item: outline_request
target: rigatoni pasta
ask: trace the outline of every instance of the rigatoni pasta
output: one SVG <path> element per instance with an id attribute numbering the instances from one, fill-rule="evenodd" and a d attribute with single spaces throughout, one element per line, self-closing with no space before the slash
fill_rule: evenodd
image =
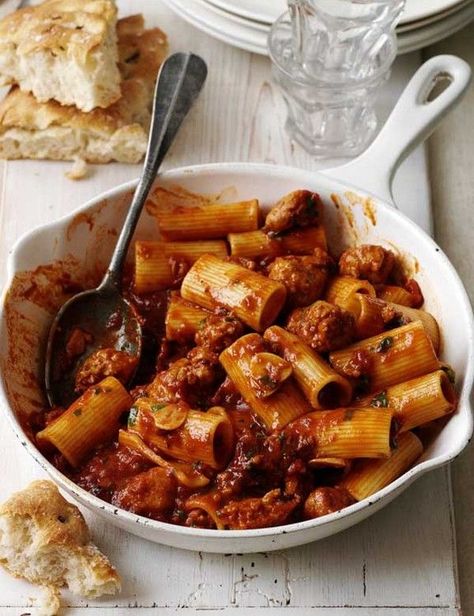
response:
<path id="1" fill-rule="evenodd" d="M 102 443 L 107 442 L 118 434 L 120 416 L 129 409 L 132 403 L 131 397 L 121 383 L 113 377 L 108 377 L 95 386 L 91 387 L 79 398 L 61 415 L 36 436 L 38 442 L 54 445 L 73 467 L 77 467 L 95 447 Z"/>
<path id="2" fill-rule="evenodd" d="M 232 233 L 227 236 L 230 247 L 231 255 L 235 257 L 254 258 L 273 256 L 290 255 L 300 255 L 311 254 L 315 248 L 321 248 L 325 250 L 327 247 L 327 242 L 324 227 L 320 226 L 293 231 L 278 237 L 270 237 L 261 230 L 252 231 L 241 233 Z"/>
<path id="3" fill-rule="evenodd" d="M 226 262 L 210 255 L 205 255 L 196 262 L 184 278 L 181 289 L 182 297 L 204 308 L 212 310 L 218 307 L 223 307 L 232 311 L 249 326 L 258 331 L 262 331 L 275 320 L 282 308 L 286 298 L 286 288 L 281 284 L 233 263 Z"/>
<path id="4" fill-rule="evenodd" d="M 312 407 L 316 409 L 337 407 L 346 405 L 350 402 L 352 395 L 352 388 L 348 380 L 340 376 L 337 372 L 330 368 L 326 362 L 308 346 L 295 335 L 278 326 L 273 326 L 266 330 L 264 337 L 292 366 L 295 379 Z"/>
<path id="5" fill-rule="evenodd" d="M 265 350 L 263 339 L 257 334 L 248 334 L 237 341 L 220 355 L 220 361 L 233 383 L 244 399 L 269 429 L 280 428 L 309 410 L 309 405 L 296 385 L 292 380 L 285 380 L 281 386 L 269 397 L 262 397 L 258 396 L 259 388 L 251 380 L 251 366 L 253 356 Z M 270 373 L 268 378 L 272 378 Z"/>
<path id="6" fill-rule="evenodd" d="M 282 196 L 265 218 L 256 199 L 227 204 L 214 203 L 221 198 L 196 195 L 178 187 L 158 187 L 147 210 L 156 217 L 161 233 L 155 240 L 135 242 L 135 269 L 124 276 L 123 293 L 136 312 L 143 330 L 141 362 L 128 354 L 119 337 L 128 326 L 119 313 L 111 315 L 105 327 L 115 345 L 89 353 L 99 343 L 89 331 L 75 330 L 64 347 L 60 378 L 72 379 L 79 392 L 92 385 L 69 409 L 48 409 L 37 421 L 36 442 L 48 458 L 78 484 L 111 503 L 150 518 L 194 528 L 223 530 L 268 527 L 329 515 L 378 492 L 415 464 L 432 437 L 432 421 L 448 419 L 457 406 L 454 371 L 438 358 L 441 336 L 436 319 L 422 308 L 423 295 L 415 280 L 407 278 L 397 254 L 380 245 L 358 245 L 334 255 L 327 243 L 323 201 L 319 195 L 303 188 Z M 123 369 L 132 364 L 136 372 Z"/>
<path id="7" fill-rule="evenodd" d="M 410 430 L 426 423 L 440 418 L 453 412 L 456 405 L 456 393 L 445 371 L 439 370 L 432 373 L 392 386 L 373 395 L 362 399 L 358 402 L 361 406 L 388 407 L 393 409 L 394 417 L 398 423 L 400 432 Z"/>
<path id="8" fill-rule="evenodd" d="M 205 254 L 212 254 L 222 258 L 227 257 L 227 248 L 225 242 L 218 240 L 214 241 L 190 242 L 170 242 L 136 241 L 135 246 L 135 292 L 140 293 L 148 293 L 158 290 L 165 289 L 173 284 L 175 275 L 172 264 L 172 260 L 178 260 L 190 265 L 196 261 L 199 257 Z"/>
<path id="9" fill-rule="evenodd" d="M 330 361 L 333 368 L 343 375 L 350 373 L 354 359 L 357 355 L 362 353 L 365 357 L 369 366 L 364 376 L 368 378 L 368 384 L 371 391 L 376 391 L 401 382 L 415 376 L 419 376 L 435 370 L 439 367 L 439 362 L 434 351 L 433 346 L 421 322 L 417 321 L 364 340 L 339 351 L 330 354 Z"/>
<path id="10" fill-rule="evenodd" d="M 223 238 L 229 234 L 257 230 L 259 221 L 259 205 L 257 199 L 234 203 L 173 207 L 166 207 L 158 208 L 156 215 L 160 232 L 166 240 L 201 240 Z"/>
<path id="11" fill-rule="evenodd" d="M 392 450 L 390 457 L 385 460 L 365 460 L 357 463 L 345 478 L 341 481 L 340 486 L 344 488 L 357 500 L 362 500 L 382 489 L 406 471 L 419 457 L 423 450 L 423 446 L 419 438 L 411 432 L 406 432 L 398 438 L 397 446 Z"/>
<path id="12" fill-rule="evenodd" d="M 387 408 L 363 407 L 311 412 L 294 422 L 293 426 L 297 432 L 312 439 L 312 458 L 387 458 L 390 454 L 390 435 L 392 420 L 392 410 Z"/>
<path id="13" fill-rule="evenodd" d="M 207 311 L 182 299 L 180 295 L 173 293 L 170 298 L 168 304 L 165 321 L 165 330 L 166 338 L 169 340 L 183 343 L 193 341 L 196 333 L 203 325 L 210 313 Z"/>

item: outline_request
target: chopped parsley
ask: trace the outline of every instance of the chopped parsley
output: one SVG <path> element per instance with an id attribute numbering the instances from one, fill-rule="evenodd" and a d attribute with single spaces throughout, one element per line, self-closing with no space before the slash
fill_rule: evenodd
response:
<path id="1" fill-rule="evenodd" d="M 129 427 L 134 425 L 136 423 L 138 415 L 138 410 L 136 407 L 132 407 L 129 414 L 127 423 Z"/>
<path id="2" fill-rule="evenodd" d="M 77 416 L 78 417 L 82 415 L 82 410 L 83 409 L 79 408 L 73 411 L 73 415 Z"/>
<path id="3" fill-rule="evenodd" d="M 392 347 L 394 339 L 390 336 L 386 336 L 388 337 L 383 338 L 376 348 L 375 351 L 379 353 L 383 353 L 387 351 Z"/>
<path id="4" fill-rule="evenodd" d="M 378 408 L 387 408 L 389 405 L 387 395 L 385 390 L 374 396 L 370 404 L 370 406 Z"/>
<path id="5" fill-rule="evenodd" d="M 456 377 L 455 372 L 451 366 L 447 365 L 446 365 L 441 368 L 446 374 L 450 382 L 453 384 L 455 383 L 455 379 Z"/>
<path id="6" fill-rule="evenodd" d="M 274 388 L 279 384 L 274 380 L 272 379 L 270 375 L 266 374 L 258 378 L 259 383 L 263 386 L 269 388 Z"/>
<path id="7" fill-rule="evenodd" d="M 166 407 L 168 405 L 165 403 L 155 403 L 150 406 L 152 412 L 154 412 L 154 413 L 159 411 Z"/>

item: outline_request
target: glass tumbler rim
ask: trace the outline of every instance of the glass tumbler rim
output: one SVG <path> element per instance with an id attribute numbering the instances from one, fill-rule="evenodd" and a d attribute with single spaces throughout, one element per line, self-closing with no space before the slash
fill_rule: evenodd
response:
<path id="1" fill-rule="evenodd" d="M 275 45 L 274 38 L 279 28 L 286 22 L 291 30 L 291 25 L 289 11 L 285 11 L 273 24 L 268 35 L 267 44 L 270 58 L 274 66 L 286 76 L 290 80 L 299 85 L 307 87 L 310 86 L 316 87 L 335 88 L 339 89 L 343 87 L 353 91 L 368 86 L 373 82 L 379 81 L 382 76 L 390 70 L 396 55 L 397 48 L 396 41 L 396 34 L 392 32 L 392 38 L 395 39 L 392 50 L 377 69 L 367 77 L 359 78 L 348 78 L 343 81 L 326 80 L 302 75 L 296 75 L 288 71 L 275 54 Z"/>

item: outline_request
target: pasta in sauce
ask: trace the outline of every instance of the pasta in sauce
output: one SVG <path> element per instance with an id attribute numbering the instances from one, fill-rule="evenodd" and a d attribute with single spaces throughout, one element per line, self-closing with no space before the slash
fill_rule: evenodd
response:
<path id="1" fill-rule="evenodd" d="M 83 488 L 116 506 L 153 519 L 194 527 L 238 530 L 273 526 L 327 515 L 374 494 L 409 469 L 423 451 L 423 427 L 452 413 L 457 403 L 452 372 L 437 359 L 441 337 L 435 318 L 422 309 L 423 297 L 415 281 L 404 279 L 395 254 L 379 245 L 358 245 L 334 256 L 327 247 L 322 202 L 317 194 L 298 189 L 278 200 L 264 220 L 257 201 L 187 207 L 169 204 L 155 212 L 163 240 L 135 243 L 135 275 L 128 281 L 126 293 L 142 320 L 144 336 L 140 365 L 120 349 L 102 349 L 87 358 L 88 332 L 74 331 L 64 352 L 80 364 L 76 376 L 77 400 L 67 409 L 47 409 L 36 437 L 37 444 L 61 471 Z M 111 319 L 110 328 L 123 325 Z"/>

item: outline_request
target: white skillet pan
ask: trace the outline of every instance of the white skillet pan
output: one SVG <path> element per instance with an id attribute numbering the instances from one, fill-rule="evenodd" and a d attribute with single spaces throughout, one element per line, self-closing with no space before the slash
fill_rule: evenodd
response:
<path id="1" fill-rule="evenodd" d="M 158 181 L 167 185 L 179 184 L 192 191 L 213 194 L 223 191 L 229 199 L 259 198 L 264 207 L 269 207 L 277 198 L 293 189 L 304 188 L 317 191 L 327 204 L 325 215 L 333 250 L 356 241 L 381 243 L 398 251 L 414 271 L 426 298 L 426 308 L 438 318 L 443 334 L 443 358 L 453 366 L 458 376 L 459 408 L 413 468 L 377 494 L 348 508 L 322 518 L 274 528 L 245 531 L 217 531 L 185 528 L 149 520 L 115 508 L 81 489 L 66 478 L 39 453 L 22 427 L 23 419 L 42 401 L 43 347 L 55 307 L 61 299 L 59 285 L 52 286 L 46 281 L 57 268 L 23 276 L 18 274 L 61 259 L 65 270 L 90 284 L 106 266 L 135 181 L 129 182 L 97 197 L 72 214 L 27 234 L 16 244 L 8 264 L 10 293 L 6 293 L 0 316 L 0 401 L 21 443 L 60 486 L 81 503 L 116 525 L 153 541 L 177 547 L 220 553 L 265 551 L 285 548 L 317 540 L 347 528 L 382 508 L 426 472 L 449 462 L 463 450 L 472 435 L 472 419 L 470 399 L 474 369 L 474 334 L 472 313 L 466 292 L 450 262 L 428 235 L 393 207 L 390 189 L 391 180 L 400 161 L 431 132 L 439 121 L 459 99 L 469 83 L 470 69 L 462 60 L 449 56 L 439 56 L 423 65 L 410 82 L 378 138 L 362 156 L 346 166 L 321 173 L 274 166 L 242 163 L 195 166 L 164 173 Z M 449 87 L 433 102 L 425 102 L 435 80 L 447 75 L 452 79 Z M 156 230 L 150 215 L 144 213 L 136 237 L 152 237 Z M 40 288 L 46 286 L 48 293 L 39 300 L 30 283 L 33 277 Z M 340 206 L 335 207 L 330 195 L 338 196 Z"/>

